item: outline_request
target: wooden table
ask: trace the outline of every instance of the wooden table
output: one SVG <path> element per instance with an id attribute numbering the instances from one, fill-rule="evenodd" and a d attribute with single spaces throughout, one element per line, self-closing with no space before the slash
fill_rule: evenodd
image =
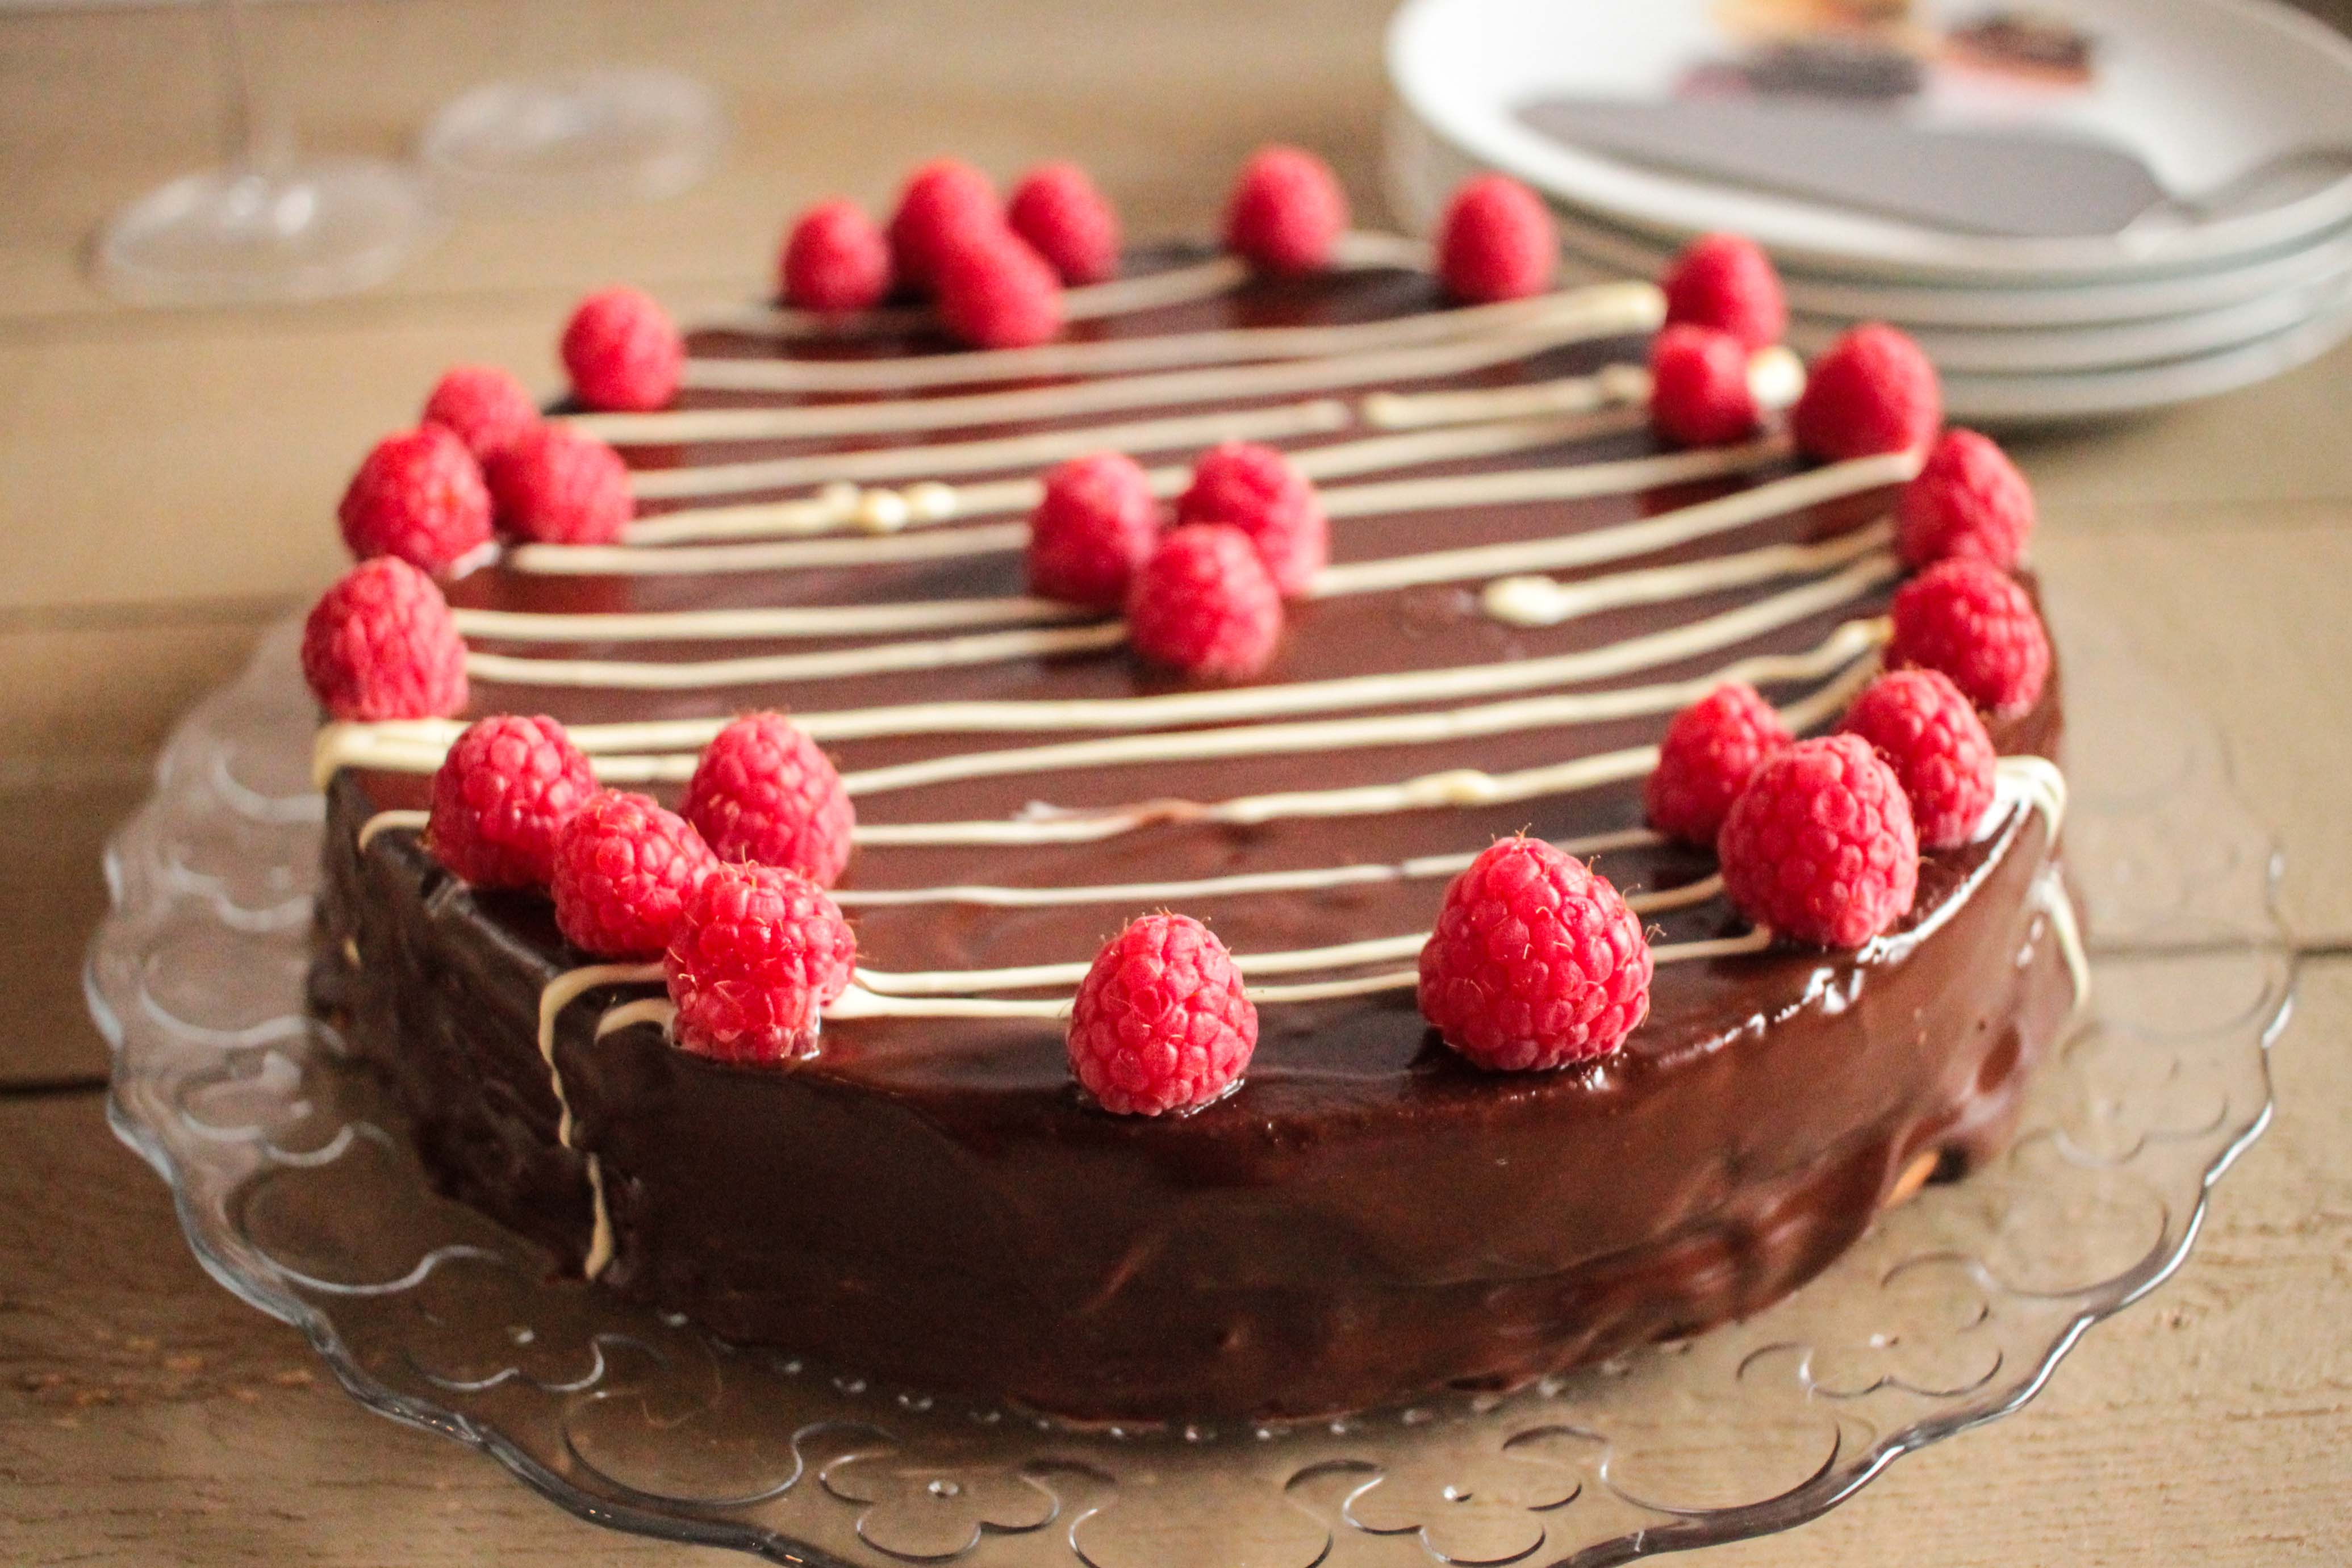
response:
<path id="1" fill-rule="evenodd" d="M 210 110 L 205 20 L 191 9 L 11 14 L 0 18 L 0 836 L 12 888 L 0 911 L 8 1029 L 0 1059 L 0 1559 L 11 1563 L 638 1563 L 690 1555 L 575 1523 L 459 1446 L 367 1416 L 319 1378 L 299 1336 L 233 1301 L 188 1257 L 163 1189 L 103 1129 L 104 1053 L 79 999 L 79 950 L 103 904 L 95 867 L 102 834 L 144 793 L 146 759 L 178 711 L 233 670 L 262 626 L 302 605 L 341 566 L 330 511 L 352 461 L 452 360 L 487 358 L 551 382 L 552 323 L 585 286 L 627 277 L 683 301 L 739 296 L 762 276 L 783 215 L 830 189 L 879 202 L 908 162 L 949 148 L 1003 171 L 1051 154 L 1084 157 L 1141 233 L 1203 227 L 1238 157 L 1274 137 L 1324 149 L 1373 211 L 1383 0 L 1107 6 L 1014 0 L 983 8 L 600 0 L 352 0 L 260 13 L 292 117 L 317 146 L 394 153 L 433 106 L 478 78 L 611 57 L 672 62 L 724 89 L 736 113 L 735 148 L 716 178 L 659 207 L 460 213 L 446 239 L 379 293 L 331 305 L 230 311 L 130 312 L 92 293 L 80 271 L 89 232 L 113 205 L 195 160 Z M 1715 1551 L 1713 1564 L 2341 1563 L 2352 1555 L 2352 1346 L 2344 1327 L 2352 1258 L 2352 844 L 2342 806 L 2352 752 L 2352 350 L 2276 382 L 2192 409 L 2020 444 L 2044 503 L 2043 569 L 2135 632 L 2149 662 L 2222 725 L 2251 800 L 2279 830 L 2302 999 L 2275 1055 L 2278 1123 L 2223 1186 L 2191 1263 L 2154 1301 L 2096 1331 L 2025 1414 L 1903 1462 L 1849 1507 L 1792 1535 Z"/>

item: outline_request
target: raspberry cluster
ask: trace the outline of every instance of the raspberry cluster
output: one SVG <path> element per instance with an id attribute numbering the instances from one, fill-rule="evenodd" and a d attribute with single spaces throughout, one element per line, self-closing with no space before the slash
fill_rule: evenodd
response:
<path id="1" fill-rule="evenodd" d="M 1492 303 L 1538 295 L 1549 287 L 1559 264 L 1559 242 L 1551 212 L 1531 189 L 1505 175 L 1489 173 L 1466 180 L 1453 194 L 1439 226 L 1435 255 L 1439 277 L 1453 298 L 1472 304 Z"/>
<path id="2" fill-rule="evenodd" d="M 1666 304 L 1666 322 L 1670 325 L 1689 325 L 1726 333 L 1751 352 L 1780 341 L 1787 329 L 1788 312 L 1781 281 L 1769 257 L 1751 239 L 1728 233 L 1701 235 L 1684 249 L 1660 282 Z"/>
<path id="3" fill-rule="evenodd" d="M 428 851 L 448 870 L 470 885 L 488 888 L 544 886 L 552 879 L 557 833 L 565 821 L 597 789 L 588 759 L 553 717 L 497 715 L 477 721 L 458 737 L 434 778 L 425 841 Z"/>
<path id="4" fill-rule="evenodd" d="M 1792 737 L 1779 715 L 1751 685 L 1728 681 L 1674 717 L 1662 742 L 1659 759 L 1645 786 L 1645 808 L 1649 823 L 1662 833 L 1710 847 L 1732 805 L 1760 767 L 1791 743 Z"/>
<path id="5" fill-rule="evenodd" d="M 1909 803 L 1895 773 L 1862 737 L 1849 734 L 1797 742 L 1767 760 L 1742 791 L 1723 822 L 1717 843 L 1726 893 L 1748 917 L 1795 940 L 1830 947 L 1859 947 L 1910 911 L 1916 893 L 1920 846 Z"/>
<path id="6" fill-rule="evenodd" d="M 323 708 L 335 719 L 362 722 L 451 716 L 463 711 L 468 697 L 464 643 L 439 588 L 425 574 L 398 557 L 381 556 L 358 563 L 322 596 L 307 616 L 299 655 L 307 682 Z"/>

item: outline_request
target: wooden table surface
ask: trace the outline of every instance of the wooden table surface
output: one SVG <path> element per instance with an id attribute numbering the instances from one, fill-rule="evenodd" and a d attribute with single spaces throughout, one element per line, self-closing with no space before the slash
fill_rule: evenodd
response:
<path id="1" fill-rule="evenodd" d="M 1139 233 L 1203 229 L 1239 157 L 1276 137 L 1324 150 L 1374 213 L 1383 0 L 1103 5 L 1009 0 L 987 7 L 604 0 L 351 0 L 258 13 L 281 99 L 313 146 L 394 154 L 432 107 L 478 78 L 611 57 L 677 64 L 728 95 L 736 139 L 719 173 L 688 195 L 648 207 L 459 212 L 442 243 L 373 295 L 301 308 L 139 312 L 94 294 L 81 270 L 90 229 L 114 204 L 202 158 L 211 108 L 207 22 L 196 7 L 0 14 L 0 817 L 10 893 L 0 912 L 0 1561 L 15 1563 L 637 1563 L 723 1559 L 604 1533 L 561 1513 L 458 1445 L 366 1415 L 318 1376 L 299 1335 L 232 1301 L 188 1257 L 163 1188 L 103 1126 L 104 1052 L 79 998 L 79 950 L 104 902 L 96 870 L 102 836 L 145 792 L 148 759 L 177 712 L 234 670 L 261 627 L 303 605 L 342 564 L 331 509 L 354 459 L 457 358 L 491 359 L 551 385 L 553 323 L 584 287 L 628 278 L 680 301 L 739 297 L 761 280 L 783 216 L 833 189 L 879 203 L 909 162 L 950 149 L 1003 172 L 1051 154 L 1088 162 Z M 2352 1557 L 2352 837 L 2343 827 L 2352 729 L 2352 349 L 2274 382 L 2190 409 L 2017 444 L 2044 504 L 2039 561 L 2062 591 L 2092 601 L 2137 636 L 2147 661 L 2221 725 L 2250 800 L 2277 828 L 2302 990 L 2274 1058 L 2278 1121 L 2223 1185 L 2190 1264 L 2152 1301 L 2096 1330 L 2025 1413 L 1904 1461 L 1851 1504 L 1797 1533 L 1701 1553 L 1706 1564 L 2342 1563 Z"/>

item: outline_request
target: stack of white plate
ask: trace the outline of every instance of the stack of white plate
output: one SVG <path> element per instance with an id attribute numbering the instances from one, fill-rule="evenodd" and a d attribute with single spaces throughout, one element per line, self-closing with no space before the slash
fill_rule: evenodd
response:
<path id="1" fill-rule="evenodd" d="M 1494 168 L 1528 182 L 1553 204 L 1572 269 L 1607 276 L 1655 275 L 1688 238 L 1729 230 L 1755 237 L 1781 267 L 1792 310 L 1790 340 L 1811 352 L 1857 319 L 1885 319 L 1912 332 L 1943 371 L 1953 416 L 1977 423 L 2021 423 L 2101 416 L 2204 397 L 2278 374 L 2326 351 L 2352 332 L 2352 42 L 2270 0 L 2036 0 L 2030 16 L 1991 9 L 1995 0 L 1409 0 L 1391 26 L 1390 195 L 1402 215 L 1431 225 L 1463 177 Z M 1906 188 L 1889 187 L 1972 140 L 1916 151 L 1947 133 L 2009 140 L 2122 171 L 2123 200 L 2135 214 L 2115 222 L 2116 179 L 2109 178 L 2101 212 L 2053 194 L 2057 210 L 2033 214 L 2032 179 L 1953 199 L 1926 173 Z M 1784 177 L 1740 146 L 1744 113 L 1769 116 L 1789 104 L 1792 75 L 1833 124 L 1863 127 L 1857 156 L 1835 147 Z M 1612 152 L 1539 128 L 1526 111 L 1549 101 L 1604 127 Z M 1704 103 L 1714 143 L 1678 137 L 1660 107 Z M 2024 222 L 1984 223 L 1985 200 L 2029 192 Z M 1806 74 L 1829 60 L 1832 98 Z"/>

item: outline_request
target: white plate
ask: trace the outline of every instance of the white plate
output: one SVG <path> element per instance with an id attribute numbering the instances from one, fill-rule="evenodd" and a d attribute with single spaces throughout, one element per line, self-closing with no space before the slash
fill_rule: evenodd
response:
<path id="1" fill-rule="evenodd" d="M 1388 62 L 1393 83 L 1414 116 L 1477 162 L 1513 172 L 1559 198 L 1673 242 L 1715 228 L 1750 234 L 1777 256 L 1822 270 L 1913 282 L 2066 283 L 2161 277 L 2279 250 L 2352 218 L 2352 172 L 2325 180 L 2294 199 L 2257 211 L 2170 228 L 2137 227 L 2116 237 L 2020 239 L 1949 233 L 1795 199 L 1650 172 L 1571 148 L 1520 123 L 1514 107 L 1547 92 L 1657 98 L 1684 68 L 1730 53 L 1739 41 L 1723 27 L 1717 0 L 1408 0 L 1390 27 Z M 2352 144 L 2352 46 L 2316 21 L 2266 0 L 2046 0 L 2038 8 L 2093 34 L 2099 46 L 2094 82 L 2062 99 L 2012 91 L 2004 99 L 1936 78 L 1915 112 L 1952 124 L 2038 118 L 2130 147 L 2172 192 L 2202 192 L 2298 147 Z M 1922 0 L 1920 25 L 1981 16 L 1981 0 Z"/>
<path id="2" fill-rule="evenodd" d="M 2216 310 L 2190 313 L 2159 320 L 2063 329 L 1992 329 L 1906 328 L 1943 373 L 2046 374 L 2157 365 L 2256 343 L 2341 308 L 2352 296 L 2343 280 L 2311 287 L 2281 291 Z M 1810 358 L 1856 322 L 1852 319 L 1794 312 L 1787 337 L 1790 345 Z"/>
<path id="3" fill-rule="evenodd" d="M 1903 322 L 1907 326 L 1994 329 L 2084 326 L 2155 320 L 2247 303 L 2285 290 L 2310 289 L 2352 277 L 2352 225 L 2345 224 L 2288 249 L 2208 270 L 2139 281 L 2015 287 L 1910 285 L 1827 277 L 1777 257 L 1792 308 L 1822 316 Z M 1432 227 L 1450 191 L 1482 167 L 1440 142 L 1399 103 L 1390 115 L 1386 157 L 1388 194 L 1400 222 L 1422 233 Z M 1606 265 L 1614 276 L 1657 277 L 1679 248 L 1674 244 L 1621 230 L 1592 215 L 1565 209 L 1554 201 L 1553 211 L 1566 246 L 1583 258 Z"/>

